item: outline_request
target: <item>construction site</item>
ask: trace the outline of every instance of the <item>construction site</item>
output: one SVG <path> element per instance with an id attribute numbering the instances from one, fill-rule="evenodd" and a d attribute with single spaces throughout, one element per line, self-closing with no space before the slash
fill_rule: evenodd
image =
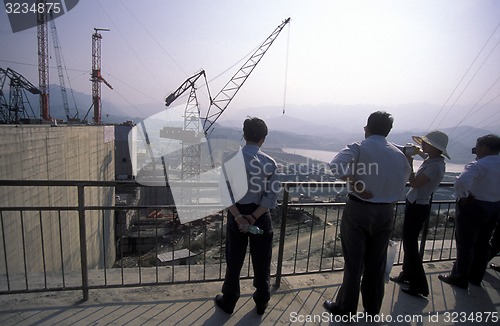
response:
<path id="1" fill-rule="evenodd" d="M 171 258 L 162 258 L 166 252 L 172 253 L 183 233 L 185 222 L 206 227 L 194 219 L 180 220 L 177 206 L 200 204 L 199 188 L 187 186 L 182 189 L 181 195 L 174 200 L 170 184 L 188 182 L 192 185 L 201 181 L 200 176 L 212 170 L 229 149 L 226 145 L 223 149 L 212 148 L 208 140 L 213 125 L 229 106 L 232 100 L 290 19 L 284 20 L 264 41 L 227 83 L 210 101 L 206 116 L 202 116 L 197 97 L 197 83 L 203 82 L 209 94 L 207 78 L 203 70 L 191 76 L 166 98 L 165 103 L 167 107 L 184 94 L 189 94 L 185 107 L 182 126 L 168 126 L 168 120 L 159 131 L 147 127 L 147 119 L 137 123 L 128 120 L 118 124 L 103 124 L 101 117 L 101 84 L 112 89 L 112 85 L 102 77 L 101 56 L 102 33 L 110 30 L 96 27 L 91 35 L 92 43 L 91 102 L 85 115 L 71 101 L 71 87 L 65 87 L 70 82 L 65 73 L 64 57 L 59 44 L 55 20 L 47 14 L 37 14 L 38 85 L 10 68 L 0 68 L 0 180 L 121 181 L 121 186 L 89 189 L 84 204 L 117 208 L 106 212 L 89 211 L 86 218 L 87 244 L 90 248 L 88 260 L 90 268 L 105 268 L 124 265 L 124 257 L 141 255 L 159 246 L 164 249 L 153 258 L 152 264 L 186 262 L 186 257 L 195 256 L 192 252 L 185 253 L 185 248 L 176 249 Z M 24 243 L 38 243 L 41 234 L 27 232 L 26 239 L 19 239 L 17 234 L 25 234 L 23 230 L 41 227 L 42 217 L 35 212 L 29 212 L 19 220 L 14 212 L 5 212 L 2 217 L 1 233 L 9 248 L 7 256 L 0 258 L 12 273 L 26 268 L 31 272 L 60 269 L 63 261 L 55 258 L 56 238 L 46 239 L 43 263 L 41 259 L 30 259 L 27 263 L 16 257 L 23 257 Z M 30 189 L 2 187 L 0 191 L 0 201 L 8 206 L 53 207 L 76 205 L 77 190 L 63 187 L 30 187 Z M 61 243 L 67 243 L 64 249 L 64 257 L 76 257 L 64 261 L 64 268 L 79 269 L 78 248 L 78 221 L 71 212 L 48 212 L 43 214 L 43 229 L 49 234 L 61 231 Z M 52 44 L 57 64 L 58 78 L 66 118 L 52 117 L 51 112 L 49 90 L 49 38 Z M 177 149 L 166 155 L 153 146 L 154 142 L 161 143 L 162 139 L 177 142 Z M 213 219 L 207 218 L 204 223 L 220 221 L 222 215 L 214 214 Z M 37 248 L 28 249 L 28 256 L 36 256 Z M 131 206 L 159 208 L 126 209 Z M 38 99 L 37 103 L 29 103 L 34 94 Z M 103 242 L 105 250 L 98 248 Z M 137 265 L 137 259 L 129 265 Z"/>

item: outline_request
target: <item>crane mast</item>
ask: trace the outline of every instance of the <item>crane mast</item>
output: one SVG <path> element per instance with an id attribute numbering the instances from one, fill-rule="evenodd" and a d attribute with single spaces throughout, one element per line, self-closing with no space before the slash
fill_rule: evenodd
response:
<path id="1" fill-rule="evenodd" d="M 202 70 L 190 77 L 165 99 L 165 105 L 168 106 L 184 93 L 189 90 L 189 97 L 184 112 L 184 124 L 183 128 L 165 127 L 160 131 L 160 137 L 180 140 L 182 144 L 181 163 L 182 161 L 181 179 L 196 179 L 200 172 L 200 166 L 199 162 L 201 154 L 201 148 L 200 143 L 202 136 L 200 132 L 200 115 L 199 104 L 196 95 L 196 89 L 195 82 L 203 76 L 206 85 L 207 83 L 205 71 Z"/>
<path id="2" fill-rule="evenodd" d="M 49 64 L 48 49 L 48 36 L 47 17 L 47 13 L 42 11 L 37 13 L 37 29 L 38 51 L 38 63 L 39 77 L 40 103 L 41 118 L 46 121 L 50 121 L 51 119 L 49 109 L 49 79 L 48 68 Z M 37 0 L 37 5 L 41 3 L 45 4 L 45 0 Z"/>
<path id="3" fill-rule="evenodd" d="M 102 37 L 99 31 L 109 31 L 109 29 L 99 28 L 94 28 L 94 33 L 92 36 L 92 71 L 91 75 L 92 87 L 92 103 L 94 110 L 94 118 L 93 116 L 94 123 L 99 124 L 101 123 L 101 82 L 103 82 L 112 90 L 112 86 L 101 76 L 101 41 Z"/>

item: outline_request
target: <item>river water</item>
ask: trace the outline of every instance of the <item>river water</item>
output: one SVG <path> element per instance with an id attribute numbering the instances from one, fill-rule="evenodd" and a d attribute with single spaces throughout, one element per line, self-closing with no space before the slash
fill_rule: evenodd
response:
<path id="1" fill-rule="evenodd" d="M 309 149 L 287 148 L 283 148 L 283 151 L 287 153 L 295 154 L 299 155 L 320 161 L 329 163 L 334 157 L 338 152 L 331 151 L 317 150 Z M 464 164 L 459 164 L 449 163 L 447 159 L 445 159 L 446 163 L 446 171 L 453 173 L 459 173 L 464 169 Z M 415 172 L 423 161 L 416 158 L 414 161 L 414 166 Z"/>

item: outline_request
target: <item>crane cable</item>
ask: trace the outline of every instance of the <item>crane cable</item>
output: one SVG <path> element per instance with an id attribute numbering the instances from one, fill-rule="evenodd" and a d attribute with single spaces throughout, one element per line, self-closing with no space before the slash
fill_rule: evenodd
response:
<path id="1" fill-rule="evenodd" d="M 474 59 L 450 95 L 447 99 L 434 119 L 431 124 L 429 124 L 427 131 L 429 131 L 436 121 L 438 117 L 444 109 L 447 104 L 469 72 L 475 63 L 490 41 L 497 30 L 500 26 L 500 22 L 499 22 L 484 44 L 483 46 Z M 436 128 L 441 124 L 453 107 L 477 73 L 477 72 L 465 87 L 457 99 L 454 103 L 448 110 L 443 118 L 438 123 L 435 128 Z M 485 62 L 484 60 L 478 70 L 483 66 Z M 491 51 L 487 57 L 487 58 L 491 55 Z M 497 43 L 494 48 L 498 45 L 498 41 Z"/>
<path id="2" fill-rule="evenodd" d="M 286 49 L 285 72 L 284 88 L 283 101 L 283 112 L 282 110 L 283 116 L 285 113 L 286 104 L 287 92 L 288 70 L 288 68 L 289 50 L 290 38 L 290 23 L 288 26 L 287 42 Z"/>

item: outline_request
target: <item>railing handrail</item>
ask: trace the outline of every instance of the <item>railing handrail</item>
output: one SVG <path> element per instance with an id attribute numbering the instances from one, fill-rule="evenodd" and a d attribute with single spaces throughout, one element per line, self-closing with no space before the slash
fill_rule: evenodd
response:
<path id="1" fill-rule="evenodd" d="M 46 187 L 75 187 L 78 191 L 76 205 L 60 206 L 43 206 L 39 207 L 19 206 L 3 206 L 8 203 L 0 203 L 0 211 L 77 211 L 79 218 L 80 249 L 82 286 L 78 288 L 83 289 L 83 299 L 87 301 L 90 287 L 89 283 L 87 255 L 86 233 L 85 220 L 87 211 L 96 210 L 126 210 L 131 208 L 136 209 L 162 209 L 175 207 L 175 205 L 103 205 L 97 206 L 85 205 L 85 189 L 88 187 L 149 187 L 139 183 L 135 180 L 117 180 L 103 181 L 81 180 L 0 180 L 0 186 L 7 187 L 21 187 L 25 186 Z M 345 203 L 336 202 L 294 203 L 290 202 L 289 197 L 291 189 L 300 187 L 322 189 L 334 186 L 339 186 L 346 187 L 347 183 L 343 181 L 325 182 L 316 182 L 312 181 L 302 182 L 295 182 L 282 182 L 283 196 L 280 237 L 278 251 L 276 279 L 276 285 L 279 286 L 282 275 L 284 249 L 288 210 L 291 207 L 337 207 L 345 205 Z M 173 182 L 169 185 L 204 186 L 218 186 L 217 182 L 191 183 Z M 452 182 L 441 182 L 439 188 L 451 188 L 455 184 Z M 433 201 L 431 203 L 449 203 L 450 200 Z M 422 242 L 426 241 L 426 232 L 422 234 Z M 158 181 L 158 185 L 166 185 Z M 209 208 L 214 205 L 206 204 Z M 421 252 L 424 248 L 421 244 Z M 398 204 L 403 204 L 402 200 Z"/>

